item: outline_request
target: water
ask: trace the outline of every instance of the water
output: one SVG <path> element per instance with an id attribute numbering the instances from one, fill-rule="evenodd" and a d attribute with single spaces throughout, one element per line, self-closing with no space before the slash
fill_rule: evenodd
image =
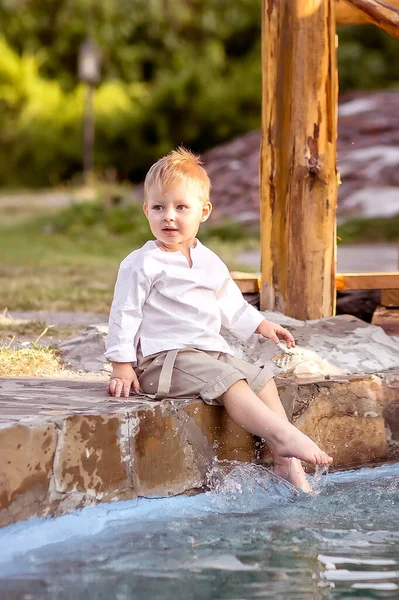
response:
<path id="1" fill-rule="evenodd" d="M 87 508 L 57 519 L 32 519 L 0 530 L 0 599 L 105 599 L 223 599 L 236 600 L 261 598 L 296 599 L 399 598 L 399 463 L 376 468 L 336 473 L 318 477 L 315 496 L 296 495 L 290 486 L 272 478 L 266 469 L 253 465 L 216 465 L 210 476 L 212 491 L 200 495 L 114 503 Z"/>

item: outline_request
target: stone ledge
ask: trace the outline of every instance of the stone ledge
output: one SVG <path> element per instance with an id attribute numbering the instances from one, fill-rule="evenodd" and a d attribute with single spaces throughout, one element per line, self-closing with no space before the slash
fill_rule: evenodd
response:
<path id="1" fill-rule="evenodd" d="M 201 489 L 206 483 L 206 473 L 213 460 L 268 461 L 270 457 L 261 440 L 247 433 L 233 423 L 221 407 L 206 405 L 200 400 L 169 400 L 154 402 L 141 397 L 131 397 L 128 402 L 108 399 L 105 395 L 103 381 L 84 381 L 65 379 L 0 379 L 0 526 L 32 516 L 58 515 L 97 502 L 129 499 L 138 496 L 166 496 Z M 399 443 L 399 371 L 377 376 L 351 376 L 333 380 L 308 380 L 285 377 L 276 380 L 284 406 L 296 425 L 335 457 L 335 466 L 362 466 L 373 461 L 397 458 Z"/>

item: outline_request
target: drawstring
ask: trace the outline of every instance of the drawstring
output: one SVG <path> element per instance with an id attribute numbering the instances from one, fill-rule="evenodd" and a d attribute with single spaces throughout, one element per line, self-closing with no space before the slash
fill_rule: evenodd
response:
<path id="1" fill-rule="evenodd" d="M 163 399 L 167 397 L 170 391 L 171 383 L 173 372 L 174 366 L 179 349 L 175 349 L 167 352 L 161 371 L 159 379 L 157 392 L 154 396 L 155 399 Z"/>

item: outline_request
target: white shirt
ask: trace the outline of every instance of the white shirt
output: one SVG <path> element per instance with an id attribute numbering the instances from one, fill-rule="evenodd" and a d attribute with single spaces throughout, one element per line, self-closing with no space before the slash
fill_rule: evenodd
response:
<path id="1" fill-rule="evenodd" d="M 234 354 L 220 333 L 221 324 L 243 339 L 248 339 L 255 331 L 264 318 L 254 307 L 247 303 L 230 275 L 227 267 L 216 254 L 197 240 L 196 247 L 191 249 L 192 268 L 181 251 L 168 252 L 162 251 L 152 239 L 139 249 L 134 251 L 123 260 L 118 273 L 110 314 L 105 356 L 111 362 L 136 362 L 136 351 L 139 340 L 143 357 L 168 350 L 189 347 L 197 349 L 216 351 Z"/>

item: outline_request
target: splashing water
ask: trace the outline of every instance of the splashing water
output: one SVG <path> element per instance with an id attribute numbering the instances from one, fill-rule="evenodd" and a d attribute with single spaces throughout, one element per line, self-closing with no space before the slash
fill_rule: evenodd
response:
<path id="1" fill-rule="evenodd" d="M 239 505 L 243 504 L 243 499 L 246 498 L 245 506 L 248 510 L 249 503 L 256 501 L 263 496 L 255 493 L 264 491 L 276 498 L 279 496 L 286 499 L 291 499 L 298 495 L 298 490 L 288 482 L 274 474 L 273 471 L 263 466 L 255 464 L 244 464 L 237 461 L 219 461 L 215 459 L 213 464 L 207 475 L 207 484 L 210 491 L 206 493 L 211 497 L 213 502 L 225 503 L 227 495 L 229 498 L 230 507 L 233 501 L 238 500 Z"/>
<path id="2" fill-rule="evenodd" d="M 297 494 L 291 486 L 260 465 L 221 461 L 213 464 L 208 475 L 208 492 L 199 495 L 103 504 L 55 519 L 32 519 L 0 530 L 0 574 L 2 599 L 119 599 L 237 599 L 268 598 L 304 600 L 362 598 L 399 598 L 399 537 L 397 514 L 399 499 L 399 464 L 324 475 L 320 468 L 311 479 L 315 495 Z"/>

